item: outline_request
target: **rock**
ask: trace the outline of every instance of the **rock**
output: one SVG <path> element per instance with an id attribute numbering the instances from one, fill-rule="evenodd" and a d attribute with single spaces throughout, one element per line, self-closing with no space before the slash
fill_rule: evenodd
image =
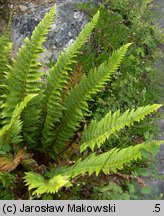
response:
<path id="1" fill-rule="evenodd" d="M 37 6 L 36 4 L 30 2 L 29 4 L 28 2 L 28 8 L 31 10 L 29 11 L 34 11 Z"/>
<path id="2" fill-rule="evenodd" d="M 49 32 L 47 41 L 44 43 L 44 47 L 45 47 L 50 57 L 55 60 L 58 56 L 60 52 L 68 47 L 75 39 L 84 26 L 87 22 L 87 17 L 85 13 L 76 9 L 75 3 L 79 3 L 92 2 L 96 4 L 102 0 L 60 0 L 57 4 L 57 8 L 55 21 L 50 32 Z M 47 5 L 41 6 L 34 11 L 24 15 L 20 16 L 15 16 L 12 23 L 11 30 L 11 39 L 14 45 L 13 50 L 14 56 L 18 49 L 23 43 L 24 38 L 31 35 L 32 32 L 44 15 L 54 4 Z M 45 63 L 44 60 L 47 61 L 47 55 L 45 52 L 45 59 L 42 54 L 42 63 Z M 51 57 L 50 55 L 51 52 Z"/>
<path id="3" fill-rule="evenodd" d="M 27 10 L 29 8 L 24 5 L 19 5 L 19 9 L 23 12 Z"/>
<path id="4" fill-rule="evenodd" d="M 158 175 L 157 179 L 153 178 L 150 178 L 148 181 L 149 186 L 150 185 L 152 193 L 146 198 L 150 199 L 154 199 L 155 200 L 160 198 L 160 196 L 162 196 L 161 199 L 164 200 L 164 153 L 164 144 L 160 146 L 160 151 L 156 159 L 156 161 L 154 161 Z M 164 70 L 164 56 L 160 57 L 162 58 L 157 58 L 157 59 L 154 66 L 155 66 L 157 72 L 157 76 L 160 76 L 161 81 L 158 84 L 158 95 L 161 95 L 158 100 L 158 103 L 163 104 L 164 99 L 163 94 L 164 84 L 163 80 L 164 74 L 163 76 Z M 162 0 L 156 0 L 152 11 L 154 14 L 154 18 L 156 23 L 162 28 L 162 33 L 164 30 L 164 1 Z M 158 140 L 164 140 L 164 118 L 161 118 L 158 122 L 158 123 L 160 130 L 158 136 L 155 138 Z M 164 53 L 164 46 L 162 43 L 159 47 L 162 53 Z M 161 116 L 164 116 L 164 108 L 163 106 L 160 110 Z"/>

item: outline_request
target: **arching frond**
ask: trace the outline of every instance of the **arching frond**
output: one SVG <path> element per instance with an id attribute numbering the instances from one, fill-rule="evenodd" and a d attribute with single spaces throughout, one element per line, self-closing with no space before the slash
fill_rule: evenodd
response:
<path id="1" fill-rule="evenodd" d="M 65 91 L 67 81 L 69 76 L 68 77 L 68 72 L 71 71 L 70 65 L 75 61 L 75 59 L 79 51 L 82 46 L 87 40 L 96 24 L 98 20 L 99 16 L 99 12 L 97 12 L 97 13 L 89 23 L 87 23 L 74 42 L 68 47 L 66 51 L 61 53 L 58 58 L 57 62 L 51 70 L 48 76 L 47 88 L 46 97 L 47 95 L 46 104 L 46 120 L 44 126 L 43 134 L 43 138 L 42 140 L 44 145 L 48 145 L 48 143 L 52 143 L 54 139 L 54 135 L 55 133 L 54 128 L 54 124 L 59 121 L 62 115 L 62 111 L 64 110 L 64 106 L 62 104 L 62 100 L 61 95 L 63 91 L 64 89 Z"/>
<path id="2" fill-rule="evenodd" d="M 36 94 L 31 94 L 27 96 L 26 96 L 23 101 L 19 104 L 17 104 L 13 112 L 12 118 L 11 119 L 9 123 L 2 127 L 2 129 L 0 131 L 0 135 L 1 145 L 5 144 L 9 144 L 14 143 L 12 144 L 17 144 L 22 141 L 22 136 L 20 135 L 22 128 L 22 123 L 20 119 L 21 115 L 21 114 L 23 110 L 32 99 L 33 98 L 37 96 Z"/>
<path id="3" fill-rule="evenodd" d="M 154 146 L 158 146 L 164 142 L 162 141 L 152 141 L 148 142 L 145 142 L 141 144 L 139 144 L 135 146 L 131 146 L 123 149 L 119 149 L 115 148 L 109 151 L 110 152 L 103 153 L 99 155 L 95 155 L 95 152 L 83 161 L 80 161 L 75 164 L 70 171 L 71 172 L 71 176 L 75 176 L 84 173 L 88 172 L 89 174 L 90 175 L 95 172 L 97 176 L 102 170 L 105 174 L 107 174 L 112 172 L 114 173 L 119 170 L 123 169 L 124 165 L 130 163 L 131 161 L 135 161 L 142 158 L 142 155 L 141 150 L 144 149 L 149 152 L 151 152 L 154 147 Z"/>
<path id="4" fill-rule="evenodd" d="M 63 104 L 66 109 L 64 112 L 61 124 L 59 125 L 59 129 L 57 133 L 57 135 L 54 146 L 54 149 L 61 148 L 69 139 L 77 129 L 79 123 L 83 118 L 84 114 L 88 111 L 87 106 L 87 100 L 91 100 L 91 95 L 95 94 L 101 90 L 110 79 L 111 75 L 117 70 L 120 65 L 122 60 L 126 53 L 130 44 L 129 44 L 122 46 L 119 50 L 115 51 L 109 59 L 102 64 L 96 69 L 91 69 L 87 76 L 83 75 L 81 82 L 77 85 L 69 92 L 68 96 Z"/>
<path id="5" fill-rule="evenodd" d="M 136 109 L 130 110 L 125 111 L 122 115 L 119 110 L 112 114 L 111 111 L 100 121 L 98 123 L 95 119 L 90 123 L 89 127 L 84 130 L 82 144 L 80 147 L 81 152 L 85 150 L 88 146 L 93 151 L 95 146 L 99 147 L 100 148 L 103 143 L 109 138 L 111 134 L 114 134 L 122 129 L 126 126 L 131 126 L 134 122 L 138 122 L 144 118 L 147 115 L 155 111 L 161 107 L 161 105 L 159 104 L 155 104 L 153 105 L 149 105 L 144 107 L 140 107 Z"/>
<path id="6" fill-rule="evenodd" d="M 9 94 L 6 95 L 6 102 L 2 105 L 3 109 L 2 116 L 4 119 L 4 124 L 10 122 L 14 108 L 19 103 L 29 94 L 39 94 L 37 98 L 30 103 L 26 108 L 23 113 L 23 122 L 24 120 L 23 128 L 24 136 L 28 144 L 29 144 L 38 137 L 37 133 L 41 107 L 42 103 L 43 94 L 41 89 L 43 84 L 41 81 L 40 63 L 37 60 L 39 54 L 43 51 L 42 44 L 46 40 L 46 35 L 50 29 L 52 22 L 53 24 L 55 8 L 54 6 L 45 16 L 35 29 L 32 34 L 31 39 L 26 38 L 24 41 L 24 45 L 20 48 L 16 58 L 17 59 L 13 59 L 13 64 L 10 68 L 10 72 L 6 73 L 7 81 L 7 89 L 9 90 Z"/>
<path id="7" fill-rule="evenodd" d="M 29 189 L 35 189 L 34 193 L 38 194 L 47 193 L 56 193 L 61 187 L 66 186 L 72 186 L 69 182 L 71 179 L 79 175 L 88 173 L 90 175 L 94 173 L 97 175 L 102 171 L 106 174 L 113 173 L 123 169 L 124 165 L 133 161 L 137 161 L 137 160 L 142 158 L 142 155 L 141 150 L 145 149 L 146 151 L 151 152 L 153 148 L 158 146 L 164 142 L 162 141 L 151 141 L 151 142 L 139 144 L 135 146 L 128 147 L 123 149 L 119 149 L 115 148 L 111 150 L 108 152 L 100 154 L 101 155 L 92 154 L 88 157 L 82 161 L 80 160 L 75 163 L 75 165 L 69 167 L 65 167 L 57 169 L 54 173 L 50 172 L 50 176 L 52 176 L 49 180 L 45 180 L 42 176 L 37 173 L 31 173 L 33 172 L 26 173 L 25 180 L 27 186 L 29 186 Z M 54 185 L 54 190 L 52 190 L 52 184 L 50 184 L 50 182 L 55 180 L 55 183 L 60 176 L 61 180 L 65 179 L 68 181 L 63 181 L 69 184 L 65 185 L 61 182 L 62 184 L 58 187 Z"/>

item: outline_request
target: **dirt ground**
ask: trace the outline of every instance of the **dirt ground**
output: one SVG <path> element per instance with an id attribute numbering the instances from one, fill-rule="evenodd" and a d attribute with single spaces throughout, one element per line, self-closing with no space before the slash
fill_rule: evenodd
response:
<path id="1" fill-rule="evenodd" d="M 13 12 L 13 16 L 19 16 L 25 13 L 28 13 L 33 10 L 42 5 L 46 5 L 48 4 L 57 2 L 57 0 L 22 0 L 0 0 L 0 33 L 4 31 L 6 24 L 8 21 L 10 14 L 11 10 Z"/>
<path id="2" fill-rule="evenodd" d="M 30 3 L 34 4 L 35 7 L 38 7 L 39 6 L 48 4 L 56 2 L 53 0 L 45 0 L 47 1 L 43 0 L 19 0 L 21 1 L 15 0 L 8 0 L 10 7 L 10 8 L 14 8 L 15 13 L 16 13 L 20 14 L 25 12 L 25 13 L 29 11 L 28 7 Z M 27 10 L 23 10 L 22 11 L 21 6 L 27 7 Z"/>
<path id="3" fill-rule="evenodd" d="M 54 0 L 45 0 L 47 1 L 43 0 L 18 0 L 20 1 L 16 0 L 9 0 L 9 3 L 16 6 L 17 5 L 25 5 L 31 3 L 38 5 L 41 5 L 54 2 Z"/>

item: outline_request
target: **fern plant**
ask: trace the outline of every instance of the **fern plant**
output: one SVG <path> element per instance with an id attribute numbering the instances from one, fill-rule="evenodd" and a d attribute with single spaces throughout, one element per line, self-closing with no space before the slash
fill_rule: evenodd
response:
<path id="1" fill-rule="evenodd" d="M 120 109 L 114 113 L 109 112 L 100 122 L 93 120 L 85 127 L 82 138 L 78 143 L 73 136 L 78 132 L 81 123 L 89 113 L 88 102 L 92 100 L 92 96 L 99 92 L 109 82 L 111 77 L 119 67 L 123 58 L 131 44 L 127 44 L 112 53 L 110 57 L 98 67 L 90 70 L 87 75 L 83 75 L 80 82 L 68 89 L 68 83 L 70 82 L 72 70 L 71 65 L 76 62 L 76 57 L 84 43 L 87 41 L 99 18 L 99 11 L 84 28 L 71 46 L 66 51 L 61 53 L 56 63 L 50 70 L 45 83 L 42 78 L 43 74 L 41 71 L 42 66 L 38 61 L 38 55 L 43 51 L 42 44 L 46 39 L 46 35 L 50 29 L 54 20 L 55 6 L 45 16 L 35 29 L 30 39 L 26 38 L 16 57 L 9 66 L 8 55 L 11 45 L 8 41 L 6 32 L 0 39 L 0 72 L 1 94 L 1 118 L 0 141 L 0 171 L 7 172 L 13 171 L 20 163 L 24 166 L 25 174 L 24 180 L 26 184 L 33 193 L 39 195 L 45 193 L 56 193 L 63 187 L 68 187 L 72 185 L 71 181 L 74 177 L 82 175 L 86 173 L 90 175 L 95 172 L 97 176 L 101 171 L 106 174 L 123 169 L 126 164 L 141 158 L 142 156 L 141 150 L 144 149 L 149 152 L 154 148 L 162 143 L 162 141 L 150 141 L 123 149 L 114 148 L 104 153 L 98 153 L 105 140 L 109 138 L 111 134 L 115 134 L 126 126 L 131 126 L 134 122 L 142 120 L 145 116 L 157 110 L 161 105 L 157 104 L 141 107 L 135 110 L 128 110 L 121 115 Z M 37 162 L 28 153 L 29 150 L 35 152 L 39 152 L 43 155 L 49 155 L 50 157 L 47 164 L 52 163 L 52 159 L 58 166 L 51 167 L 47 166 L 47 171 L 43 170 L 42 174 L 31 166 L 29 161 L 34 161 L 37 167 Z M 76 162 L 71 166 L 63 163 L 70 158 L 65 158 L 63 152 L 69 152 L 69 149 L 77 151 L 84 152 L 80 157 L 76 158 Z M 72 146 L 75 141 L 77 146 L 74 150 Z M 90 151 L 94 151 L 93 153 L 89 154 Z"/>

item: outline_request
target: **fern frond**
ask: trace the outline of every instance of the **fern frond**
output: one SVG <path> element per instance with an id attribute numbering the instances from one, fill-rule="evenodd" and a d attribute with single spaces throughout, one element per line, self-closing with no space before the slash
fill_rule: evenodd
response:
<path id="1" fill-rule="evenodd" d="M 6 74 L 7 78 L 9 93 L 6 97 L 6 102 L 2 105 L 3 109 L 2 116 L 4 119 L 4 124 L 10 122 L 11 117 L 14 109 L 16 105 L 22 101 L 27 95 L 32 94 L 38 94 L 38 97 L 29 104 L 26 108 L 23 113 L 23 129 L 24 135 L 26 142 L 30 144 L 33 139 L 37 138 L 38 129 L 38 125 L 40 120 L 40 115 L 42 104 L 43 95 L 42 88 L 43 82 L 41 82 L 41 77 L 42 73 L 40 71 L 40 64 L 37 60 L 38 56 L 43 50 L 42 45 L 46 38 L 46 35 L 50 29 L 52 22 L 53 24 L 55 8 L 54 6 L 45 16 L 35 29 L 32 34 L 31 39 L 26 38 L 24 41 L 24 45 L 20 48 L 18 53 L 16 59 L 13 60 L 13 66 L 10 66 L 10 71 Z"/>
<path id="2" fill-rule="evenodd" d="M 2 128 L 0 131 L 0 137 L 2 141 L 3 139 L 3 144 L 9 144 L 11 143 L 16 144 L 22 141 L 22 135 L 21 137 L 20 133 L 22 129 L 22 122 L 20 121 L 20 117 L 23 110 L 32 99 L 33 98 L 37 96 L 36 94 L 31 94 L 27 96 L 26 96 L 23 101 L 19 104 L 17 104 L 13 112 L 13 114 L 10 122 L 4 126 Z"/>
<path id="3" fill-rule="evenodd" d="M 5 74 L 5 72 L 9 71 L 7 66 L 9 63 L 8 59 L 12 44 L 9 41 L 9 37 L 8 28 L 0 37 L 0 107 L 3 103 L 3 99 L 4 100 L 3 96 L 7 93 L 6 89 L 4 87 L 6 83 Z"/>
<path id="4" fill-rule="evenodd" d="M 57 137 L 55 141 L 54 149 L 62 147 L 66 141 L 68 141 L 70 137 L 72 137 L 73 133 L 76 131 L 80 121 L 84 118 L 83 117 L 88 110 L 87 105 L 87 100 L 91 100 L 91 96 L 95 94 L 101 90 L 110 79 L 110 76 L 117 70 L 120 65 L 123 58 L 127 51 L 130 44 L 129 44 L 122 46 L 119 50 L 115 51 L 110 58 L 98 67 L 98 69 L 91 69 L 87 76 L 83 76 L 80 83 L 73 88 L 69 93 L 63 105 L 67 109 L 63 112 L 63 116 L 61 124 L 59 125 L 59 129 Z"/>
<path id="5" fill-rule="evenodd" d="M 150 152 L 154 149 L 153 148 L 163 144 L 163 141 L 150 141 L 152 142 L 147 142 L 133 146 L 122 149 L 118 149 L 116 148 L 112 149 L 108 152 L 100 154 L 101 155 L 92 154 L 88 157 L 82 161 L 80 160 L 75 163 L 75 165 L 68 167 L 62 167 L 57 169 L 54 173 L 51 170 L 49 177 L 50 175 L 50 179 L 46 181 L 42 176 L 36 173 L 26 173 L 25 180 L 27 186 L 29 186 L 29 189 L 35 189 L 34 193 L 38 194 L 47 193 L 56 193 L 61 187 L 65 186 L 69 187 L 71 185 L 69 181 L 73 178 L 82 174 L 88 173 L 90 175 L 94 173 L 95 172 L 97 176 L 101 171 L 105 173 L 106 174 L 111 173 L 115 173 L 119 170 L 122 170 L 124 166 L 125 165 L 133 161 L 135 161 L 142 158 L 142 152 L 140 152 L 144 149 L 149 152 Z M 63 181 L 61 181 L 61 185 L 58 184 L 57 191 L 56 188 L 56 183 L 53 190 L 52 185 L 54 184 L 50 184 L 50 182 L 55 180 L 55 183 L 58 178 L 62 180 L 66 180 L 63 185 Z M 66 181 L 66 186 L 65 184 Z"/>
<path id="6" fill-rule="evenodd" d="M 132 162 L 130 161 L 135 161 L 142 158 L 142 155 L 141 150 L 144 149 L 149 152 L 151 152 L 154 147 L 163 144 L 163 141 L 151 141 L 149 142 L 145 142 L 141 144 L 135 145 L 137 146 L 132 146 L 122 149 L 118 149 L 116 148 L 112 149 L 108 152 L 99 155 L 95 155 L 95 153 L 91 154 L 89 157 L 82 161 L 77 162 L 70 170 L 70 175 L 73 177 L 78 175 L 81 174 L 88 172 L 89 174 L 90 175 L 95 172 L 97 176 L 102 170 L 105 174 L 112 173 L 110 172 L 114 173 L 118 170 L 122 170 L 125 164 Z M 69 175 L 69 173 L 66 173 L 66 175 Z"/>
<path id="7" fill-rule="evenodd" d="M 122 129 L 126 126 L 130 126 L 131 125 L 135 122 L 139 122 L 141 120 L 147 115 L 155 111 L 161 107 L 161 105 L 159 104 L 155 104 L 153 105 L 149 105 L 144 107 L 140 107 L 135 110 L 136 109 L 125 111 L 122 115 L 119 110 L 112 114 L 111 111 L 100 121 L 98 122 L 95 120 L 91 121 L 89 127 L 84 130 L 83 138 L 82 140 L 82 144 L 80 147 L 80 151 L 83 152 L 88 146 L 93 151 L 96 145 L 99 149 L 103 143 L 109 138 L 111 134 L 114 134 Z"/>
<path id="8" fill-rule="evenodd" d="M 64 110 L 64 106 L 62 104 L 61 94 L 65 88 L 68 78 L 68 72 L 71 71 L 70 65 L 74 62 L 80 49 L 85 42 L 86 42 L 97 22 L 99 17 L 99 12 L 97 12 L 97 13 L 89 23 L 87 23 L 75 41 L 69 46 L 65 52 L 62 52 L 58 58 L 57 62 L 54 66 L 50 71 L 49 76 L 48 74 L 47 90 L 46 97 L 47 95 L 46 108 L 46 112 L 47 112 L 45 124 L 44 123 L 43 137 L 42 141 L 44 145 L 48 145 L 48 143 L 52 143 L 52 141 L 54 137 L 54 124 L 59 121 L 62 115 L 62 111 Z"/>
<path id="9" fill-rule="evenodd" d="M 34 189 L 33 194 L 35 194 L 39 195 L 45 193 L 57 193 L 60 188 L 65 186 L 66 187 L 71 186 L 71 182 L 70 184 L 69 179 L 67 176 L 63 176 L 59 175 L 49 180 L 44 179 L 44 177 L 37 173 L 31 172 L 27 172 L 25 178 L 26 186 L 29 186 L 29 190 Z"/>

